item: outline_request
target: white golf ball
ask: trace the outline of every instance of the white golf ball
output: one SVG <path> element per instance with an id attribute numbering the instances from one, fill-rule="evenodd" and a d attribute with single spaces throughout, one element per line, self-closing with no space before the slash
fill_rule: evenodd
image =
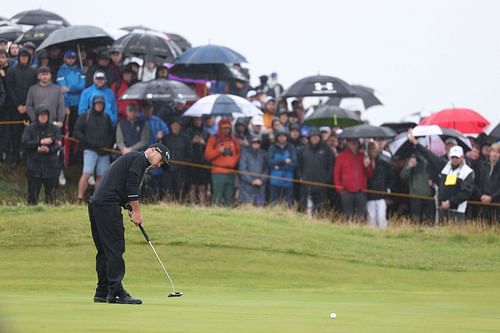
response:
<path id="1" fill-rule="evenodd" d="M 336 319 L 337 316 L 336 313 L 331 313 L 330 316 L 331 319 Z"/>

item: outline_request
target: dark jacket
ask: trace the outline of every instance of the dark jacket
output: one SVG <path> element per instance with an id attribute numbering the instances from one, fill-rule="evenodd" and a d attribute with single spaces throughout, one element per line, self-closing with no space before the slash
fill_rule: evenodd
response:
<path id="1" fill-rule="evenodd" d="M 78 119 L 74 129 L 74 136 L 80 140 L 83 147 L 94 151 L 102 155 L 110 153 L 98 148 L 112 148 L 115 140 L 114 133 L 115 133 L 111 119 L 104 111 L 100 112 L 97 112 L 93 110 L 88 110 L 85 114 L 81 115 Z"/>
<path id="2" fill-rule="evenodd" d="M 35 69 L 32 68 L 30 64 L 26 65 L 21 65 L 20 62 L 17 66 L 8 69 L 6 77 L 6 86 L 7 92 L 14 108 L 16 108 L 20 105 L 25 105 L 28 93 L 30 87 L 37 82 Z"/>
<path id="3" fill-rule="evenodd" d="M 496 162 L 495 166 L 491 167 L 490 163 L 486 161 L 481 161 L 475 178 L 474 197 L 479 199 L 483 195 L 488 195 L 492 197 L 492 202 L 500 202 L 500 162 Z"/>
<path id="4" fill-rule="evenodd" d="M 25 128 L 22 137 L 22 146 L 26 152 L 27 160 L 27 175 L 32 177 L 43 178 L 54 178 L 59 176 L 60 172 L 60 166 L 58 154 L 61 148 L 60 144 L 61 138 L 59 128 L 49 123 L 42 126 L 38 122 L 34 122 Z M 49 137 L 53 139 L 53 143 L 47 147 L 49 147 L 49 153 L 40 153 L 36 150 L 41 146 L 41 140 Z"/>
<path id="5" fill-rule="evenodd" d="M 330 148 L 322 142 L 317 145 L 308 144 L 298 151 L 298 162 L 297 177 L 304 180 L 318 182 L 328 184 L 332 183 L 333 167 L 333 155 Z"/>
<path id="6" fill-rule="evenodd" d="M 387 157 L 381 154 L 378 155 L 375 161 L 375 166 L 372 178 L 368 179 L 368 189 L 371 190 L 383 192 L 386 192 L 392 188 L 395 182 L 395 173 L 390 162 L 390 158 Z M 368 200 L 376 200 L 383 199 L 385 195 L 373 193 L 368 192 L 367 197 Z"/>
<path id="7" fill-rule="evenodd" d="M 193 153 L 193 149 L 190 137 L 183 133 L 175 134 L 171 133 L 163 137 L 162 143 L 167 146 L 170 152 L 172 159 L 178 161 L 184 161 L 188 162 L 191 161 Z M 177 165 L 174 163 L 172 163 L 169 168 L 168 172 L 176 172 L 180 170 L 184 170 L 188 167 L 181 165 Z"/>

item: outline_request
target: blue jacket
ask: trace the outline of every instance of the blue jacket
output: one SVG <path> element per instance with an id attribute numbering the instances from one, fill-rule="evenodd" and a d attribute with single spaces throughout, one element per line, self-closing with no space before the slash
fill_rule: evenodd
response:
<path id="1" fill-rule="evenodd" d="M 151 145 L 155 143 L 157 143 L 157 134 L 160 130 L 162 131 L 164 136 L 168 135 L 169 133 L 169 129 L 165 122 L 160 118 L 157 116 L 153 115 L 149 118 L 143 117 L 145 116 L 141 114 L 138 118 L 142 119 L 148 124 L 150 132 L 150 138 L 149 145 Z"/>
<path id="2" fill-rule="evenodd" d="M 104 96 L 105 102 L 105 107 L 104 111 L 110 118 L 114 126 L 116 125 L 117 121 L 117 105 L 115 95 L 111 89 L 107 87 L 99 88 L 94 84 L 89 87 L 83 90 L 80 100 L 78 111 L 78 115 L 84 114 L 87 110 L 92 109 L 92 100 L 94 96 Z"/>
<path id="3" fill-rule="evenodd" d="M 297 166 L 297 151 L 295 147 L 288 143 L 282 148 L 276 144 L 271 146 L 268 153 L 269 157 L 269 172 L 271 176 L 285 177 L 286 178 L 293 179 L 294 177 L 295 170 Z M 293 182 L 285 180 L 270 178 L 270 185 L 287 188 L 293 187 Z M 291 163 L 286 165 L 285 161 L 286 159 L 290 159 Z"/>
<path id="4" fill-rule="evenodd" d="M 73 106 L 78 106 L 80 101 L 80 96 L 82 92 L 85 88 L 85 76 L 77 65 L 71 67 L 64 63 L 60 68 L 57 73 L 57 84 L 61 86 L 67 87 L 71 90 L 64 94 L 64 101 L 66 107 Z"/>

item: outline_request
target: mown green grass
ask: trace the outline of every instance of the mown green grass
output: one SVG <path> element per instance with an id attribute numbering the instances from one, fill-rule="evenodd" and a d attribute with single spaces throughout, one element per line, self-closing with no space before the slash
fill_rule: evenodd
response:
<path id="1" fill-rule="evenodd" d="M 313 221 L 283 210 L 242 208 L 237 210 L 207 209 L 163 205 L 144 208 L 145 226 L 179 289 L 186 295 L 179 299 L 167 298 L 169 284 L 141 234 L 134 226 L 126 221 L 127 261 L 126 289 L 144 299 L 142 307 L 91 303 L 95 281 L 93 247 L 85 207 L 0 207 L 0 297 L 0 315 L 7 332 L 464 332 L 498 332 L 500 324 L 500 232 L 495 228 L 464 227 L 424 228 L 400 226 L 382 230 L 325 221 Z M 329 319 L 330 312 L 337 312 L 338 320 Z"/>

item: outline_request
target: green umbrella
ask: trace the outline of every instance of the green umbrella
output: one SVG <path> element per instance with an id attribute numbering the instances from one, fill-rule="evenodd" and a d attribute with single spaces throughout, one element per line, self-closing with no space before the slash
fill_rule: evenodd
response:
<path id="1" fill-rule="evenodd" d="M 304 121 L 304 124 L 311 126 L 319 127 L 323 126 L 336 127 L 340 127 L 342 128 L 357 125 L 363 123 L 356 113 L 336 106 L 330 105 L 324 105 L 313 111 Z"/>

